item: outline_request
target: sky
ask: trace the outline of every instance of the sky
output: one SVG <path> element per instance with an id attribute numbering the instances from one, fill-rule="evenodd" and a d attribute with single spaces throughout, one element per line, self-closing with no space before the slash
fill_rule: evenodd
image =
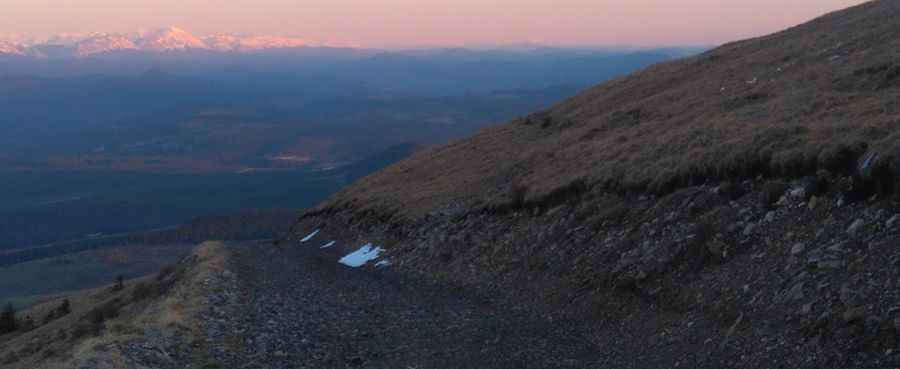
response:
<path id="1" fill-rule="evenodd" d="M 828 12 L 864 2 L 860 0 L 0 0 L 0 35 L 44 37 L 59 33 L 98 32 L 128 32 L 153 29 L 174 25 L 200 35 L 219 33 L 259 34 L 302 37 L 313 41 L 375 47 L 452 46 L 528 43 L 555 45 L 623 45 L 646 46 L 675 45 L 710 45 L 767 34 L 801 23 Z"/>

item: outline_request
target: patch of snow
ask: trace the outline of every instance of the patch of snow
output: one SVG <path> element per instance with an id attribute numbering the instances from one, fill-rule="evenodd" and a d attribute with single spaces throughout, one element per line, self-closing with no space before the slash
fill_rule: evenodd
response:
<path id="1" fill-rule="evenodd" d="M 371 243 L 367 243 L 359 249 L 345 256 L 338 261 L 340 263 L 350 267 L 360 267 L 373 260 L 377 259 L 382 251 L 385 251 L 382 248 L 373 246 Z"/>
<path id="2" fill-rule="evenodd" d="M 388 260 L 385 259 L 380 261 L 375 264 L 376 267 L 387 267 L 393 264 Z"/>
<path id="3" fill-rule="evenodd" d="M 302 239 L 301 240 L 300 242 L 303 243 L 310 241 L 311 239 L 317 235 L 320 231 L 321 230 L 317 229 Z"/>
<path id="4" fill-rule="evenodd" d="M 329 248 L 335 245 L 336 241 L 331 241 L 321 246 L 320 249 L 324 249 Z"/>

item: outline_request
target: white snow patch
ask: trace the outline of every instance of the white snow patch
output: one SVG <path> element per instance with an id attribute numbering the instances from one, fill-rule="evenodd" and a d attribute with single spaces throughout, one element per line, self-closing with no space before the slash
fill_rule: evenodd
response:
<path id="1" fill-rule="evenodd" d="M 324 249 L 329 248 L 335 245 L 336 241 L 331 241 L 321 246 L 320 249 Z"/>
<path id="2" fill-rule="evenodd" d="M 380 261 L 375 264 L 376 267 L 387 267 L 393 264 L 388 260 L 386 259 Z"/>
<path id="3" fill-rule="evenodd" d="M 345 256 L 338 261 L 340 263 L 350 267 L 360 267 L 373 260 L 377 259 L 382 251 L 385 251 L 382 248 L 373 246 L 371 243 L 367 243 L 359 249 Z"/>
<path id="4" fill-rule="evenodd" d="M 320 231 L 321 230 L 317 229 L 302 239 L 301 240 L 300 242 L 303 243 L 310 241 L 311 239 L 317 235 Z"/>

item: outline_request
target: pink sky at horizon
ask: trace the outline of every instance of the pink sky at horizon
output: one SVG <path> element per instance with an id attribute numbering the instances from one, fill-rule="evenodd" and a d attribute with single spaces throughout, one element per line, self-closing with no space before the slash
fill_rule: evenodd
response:
<path id="1" fill-rule="evenodd" d="M 457 46 L 532 42 L 551 45 L 623 45 L 646 46 L 673 45 L 710 45 L 767 34 L 802 23 L 822 14 L 865 2 L 860 0 L 638 0 L 435 0 L 80 0 L 5 0 L 0 15 L 0 34 L 44 37 L 59 33 L 98 32 L 128 32 L 178 25 L 195 34 L 232 33 L 265 34 L 302 37 L 313 41 L 374 47 Z"/>

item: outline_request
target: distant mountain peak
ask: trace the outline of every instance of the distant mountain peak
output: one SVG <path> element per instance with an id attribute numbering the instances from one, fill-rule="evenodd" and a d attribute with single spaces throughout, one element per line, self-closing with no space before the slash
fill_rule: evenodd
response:
<path id="1" fill-rule="evenodd" d="M 119 50 L 135 50 L 139 47 L 129 38 L 122 35 L 98 35 L 79 42 L 75 44 L 75 52 L 76 56 L 83 57 L 89 56 L 95 54 L 104 53 Z"/>
<path id="2" fill-rule="evenodd" d="M 0 40 L 0 55 L 25 55 L 25 48 L 21 45 L 6 41 Z"/>
<path id="3" fill-rule="evenodd" d="M 224 34 L 209 36 L 204 39 L 210 49 L 221 51 L 251 51 L 267 49 L 284 48 L 291 48 L 311 46 L 311 43 L 303 39 L 286 37 L 270 36 L 237 36 Z"/>
<path id="4" fill-rule="evenodd" d="M 146 50 L 162 51 L 171 50 L 204 49 L 209 48 L 204 41 L 181 28 L 172 26 L 149 33 L 137 42 L 141 49 Z"/>
<path id="5" fill-rule="evenodd" d="M 204 36 L 197 36 L 178 26 L 170 26 L 147 32 L 121 33 L 65 33 L 21 43 L 9 38 L 0 38 L 0 54 L 26 55 L 36 57 L 84 57 L 116 51 L 128 50 L 150 52 L 167 52 L 174 51 L 207 50 L 219 52 L 253 52 L 261 50 L 295 48 L 324 45 L 300 38 L 265 35 L 247 35 L 219 34 Z M 54 50 L 51 54 L 45 51 L 50 48 Z"/>

